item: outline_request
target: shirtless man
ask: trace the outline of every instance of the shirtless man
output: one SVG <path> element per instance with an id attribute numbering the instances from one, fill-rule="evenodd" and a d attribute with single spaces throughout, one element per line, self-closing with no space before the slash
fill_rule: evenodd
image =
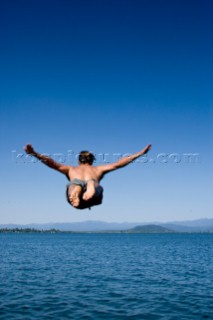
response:
<path id="1" fill-rule="evenodd" d="M 58 163 L 49 157 L 44 155 L 40 154 L 34 150 L 31 144 L 27 144 L 24 148 L 27 154 L 34 156 L 46 165 L 64 174 L 68 178 L 69 182 L 66 193 L 68 202 L 74 207 L 80 209 L 90 208 L 91 206 L 98 205 L 102 203 L 103 193 L 103 189 L 99 183 L 106 173 L 110 172 L 117 169 L 121 168 L 129 164 L 139 157 L 147 153 L 150 149 L 152 145 L 147 145 L 144 149 L 134 154 L 120 159 L 115 163 L 96 166 L 92 166 L 95 159 L 95 156 L 91 153 L 87 151 L 82 151 L 79 155 L 79 165 L 77 166 L 63 165 L 65 164 Z"/>

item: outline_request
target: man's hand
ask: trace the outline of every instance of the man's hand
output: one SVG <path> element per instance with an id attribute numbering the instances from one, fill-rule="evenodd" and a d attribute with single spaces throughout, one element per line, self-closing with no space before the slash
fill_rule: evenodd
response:
<path id="1" fill-rule="evenodd" d="M 31 154 L 35 153 L 35 152 L 31 144 L 27 144 L 24 148 L 24 149 L 27 154 Z"/>
<path id="2" fill-rule="evenodd" d="M 151 148 L 152 145 L 150 144 L 146 146 L 144 150 L 144 153 L 143 154 L 149 153 L 148 152 Z"/>

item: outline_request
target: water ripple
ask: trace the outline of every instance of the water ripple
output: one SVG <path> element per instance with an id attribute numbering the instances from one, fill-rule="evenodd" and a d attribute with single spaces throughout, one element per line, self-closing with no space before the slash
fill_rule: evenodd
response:
<path id="1" fill-rule="evenodd" d="M 0 263 L 0 318 L 9 320 L 30 319 L 94 319 L 160 319 L 164 320 L 213 319 L 213 235 L 155 235 L 75 234 L 0 234 L 0 241 L 1 258 Z"/>

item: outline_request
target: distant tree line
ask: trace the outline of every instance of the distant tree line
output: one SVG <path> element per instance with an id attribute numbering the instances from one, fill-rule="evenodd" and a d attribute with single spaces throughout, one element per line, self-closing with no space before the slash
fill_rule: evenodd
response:
<path id="1" fill-rule="evenodd" d="M 8 228 L 1 228 L 0 231 L 0 233 L 61 233 L 62 231 L 55 229 L 44 230 L 40 230 L 32 228 L 10 228 L 12 229 Z"/>

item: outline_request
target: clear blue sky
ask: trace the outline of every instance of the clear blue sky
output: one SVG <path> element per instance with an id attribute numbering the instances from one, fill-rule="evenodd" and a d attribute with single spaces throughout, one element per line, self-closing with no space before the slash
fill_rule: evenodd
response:
<path id="1" fill-rule="evenodd" d="M 212 150 L 213 60 L 213 39 L 212 0 L 184 1 L 102 0 L 66 1 L 42 0 L 12 1 L 1 1 L 0 16 L 1 42 L 0 58 L 1 118 L 1 187 L 0 223 L 17 223 L 70 222 L 88 220 L 147 222 L 180 220 L 204 218 L 213 218 L 211 194 L 212 190 L 212 168 L 213 154 Z M 39 163 L 32 163 L 26 158 L 17 158 L 29 141 L 38 152 L 53 154 L 60 153 L 67 155 L 71 151 L 75 154 L 85 148 L 97 154 L 108 153 L 111 161 L 114 153 L 135 153 L 149 143 L 154 145 L 148 157 L 154 161 L 136 163 L 106 176 L 102 183 L 105 190 L 103 205 L 95 207 L 91 210 L 78 211 L 69 206 L 65 199 L 65 186 L 67 182 L 64 176 Z M 184 153 L 199 153 L 199 162 L 191 163 L 184 160 Z M 176 153 L 181 160 L 177 164 L 172 157 L 164 158 L 158 155 L 163 153 L 170 155 Z"/>

